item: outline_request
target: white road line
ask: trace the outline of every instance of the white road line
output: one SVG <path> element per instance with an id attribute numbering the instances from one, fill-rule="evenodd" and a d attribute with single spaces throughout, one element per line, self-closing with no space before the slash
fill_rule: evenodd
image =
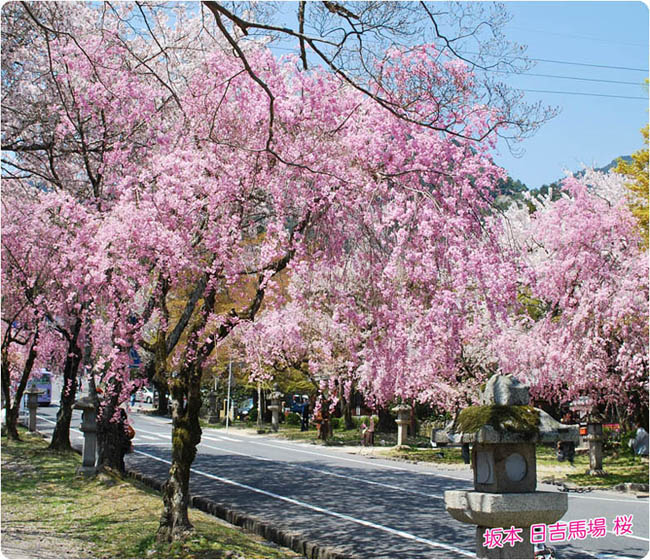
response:
<path id="1" fill-rule="evenodd" d="M 621 499 L 613 498 L 608 498 L 593 496 L 574 495 L 571 493 L 569 493 L 569 499 L 581 499 L 594 500 L 605 501 L 622 502 L 631 503 L 635 504 L 642 505 L 647 509 L 649 503 L 645 500 L 639 499 L 631 499 L 619 498 Z"/>
<path id="2" fill-rule="evenodd" d="M 637 540 L 641 540 L 645 542 L 649 542 L 650 540 L 649 538 L 629 534 L 619 535 L 615 535 L 615 533 L 611 531 L 607 531 L 609 533 L 616 536 L 621 536 L 631 538 Z"/>
<path id="3" fill-rule="evenodd" d="M 410 540 L 436 548 L 440 548 L 469 557 L 475 557 L 474 553 L 454 546 L 422 538 L 407 532 L 371 522 L 297 500 L 283 496 L 264 490 L 191 468 L 191 471 L 197 474 L 220 482 L 238 487 L 298 506 L 331 516 L 385 532 Z M 171 464 L 171 462 L 141 451 L 134 452 L 167 464 Z"/>
<path id="4" fill-rule="evenodd" d="M 154 436 L 141 434 L 139 432 L 141 431 L 137 431 L 136 434 L 136 438 L 141 438 L 149 440 L 158 440 L 162 437 L 158 436 Z"/>
<path id="5" fill-rule="evenodd" d="M 234 442 L 238 443 L 242 443 L 242 440 L 233 438 L 219 434 L 213 434 L 217 437 L 206 436 L 204 433 L 202 436 L 202 439 L 207 439 L 215 441 L 221 441 L 225 440 Z"/>
<path id="6" fill-rule="evenodd" d="M 165 438 L 170 438 L 170 434 L 161 434 L 158 432 L 154 432 L 146 430 L 139 428 L 136 429 L 136 434 L 141 434 L 141 433 L 145 434 L 149 434 L 157 437 L 156 438 L 156 439 Z"/>
<path id="7" fill-rule="evenodd" d="M 161 419 L 147 415 L 136 413 L 138 416 L 140 420 L 155 423 L 157 424 L 170 425 L 173 423 L 170 419 Z"/>
<path id="8" fill-rule="evenodd" d="M 408 489 L 397 486 L 342 474 L 297 464 L 285 463 L 285 466 L 291 468 L 310 471 L 352 481 L 364 483 L 369 485 L 373 485 L 403 492 L 419 495 L 424 497 L 442 500 L 444 499 L 442 495 L 435 495 Z M 231 453 L 269 462 L 277 462 L 271 459 L 242 452 L 234 451 L 230 449 L 217 447 L 201 443 L 201 445 L 207 448 Z M 215 439 L 207 437 L 204 439 Z"/>
<path id="9" fill-rule="evenodd" d="M 257 444 L 280 449 L 290 449 L 297 452 L 342 460 L 367 465 L 365 466 L 379 467 L 393 470 L 404 471 L 415 474 L 438 476 L 457 480 L 468 481 L 468 478 L 457 477 L 449 475 L 431 472 L 422 472 L 403 467 L 381 463 L 360 460 L 337 455 L 333 455 L 300 449 L 294 446 L 288 446 L 273 444 L 262 442 L 257 442 Z"/>
<path id="10" fill-rule="evenodd" d="M 225 448 L 222 448 L 205 444 L 201 442 L 199 445 L 206 448 L 225 452 L 230 454 L 234 454 L 248 457 L 263 461 L 270 462 L 274 461 L 271 459 L 246 453 L 240 452 Z"/>
<path id="11" fill-rule="evenodd" d="M 242 442 L 239 440 L 234 440 L 230 438 L 215 437 L 203 435 L 201 437 L 201 441 L 206 440 L 218 442 L 221 442 L 225 439 L 229 441 L 234 441 L 240 443 Z"/>

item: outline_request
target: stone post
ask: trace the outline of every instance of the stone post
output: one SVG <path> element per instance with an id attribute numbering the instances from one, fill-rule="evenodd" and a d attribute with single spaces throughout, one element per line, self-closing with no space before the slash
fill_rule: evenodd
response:
<path id="1" fill-rule="evenodd" d="M 32 385 L 30 389 L 24 393 L 27 395 L 27 407 L 29 411 L 28 426 L 28 430 L 31 432 L 36 432 L 37 426 L 36 411 L 38 407 L 38 399 L 39 395 L 44 393 Z"/>
<path id="2" fill-rule="evenodd" d="M 219 410 L 217 406 L 217 393 L 212 390 L 208 394 L 208 414 L 206 420 L 209 424 L 219 423 Z"/>
<path id="3" fill-rule="evenodd" d="M 602 419 L 599 415 L 591 414 L 588 419 L 586 440 L 588 444 L 589 451 L 590 465 L 587 474 L 595 476 L 603 476 L 605 473 L 603 469 L 603 434 Z"/>
<path id="4" fill-rule="evenodd" d="M 409 423 L 410 406 L 403 404 L 399 404 L 391 410 L 398 415 L 396 421 L 398 427 L 397 436 L 397 447 L 402 446 L 406 444 L 407 427 Z"/>
<path id="5" fill-rule="evenodd" d="M 94 400 L 89 395 L 76 401 L 73 408 L 82 411 L 82 416 L 80 429 L 84 436 L 82 456 L 82 465 L 76 472 L 88 476 L 93 476 L 97 471 L 97 433 L 96 410 Z"/>
<path id="6" fill-rule="evenodd" d="M 272 421 L 271 426 L 273 431 L 277 432 L 279 428 L 279 421 L 280 401 L 282 398 L 282 393 L 278 390 L 278 386 L 279 385 L 275 384 L 272 391 L 269 396 L 271 401 L 271 405 L 268 405 L 268 409 L 272 411 Z"/>
<path id="7" fill-rule="evenodd" d="M 559 492 L 537 492 L 535 442 L 577 440 L 578 434 L 576 426 L 564 426 L 542 411 L 529 406 L 528 388 L 511 376 L 496 375 L 489 380 L 481 401 L 482 405 L 468 408 L 458 415 L 455 426 L 450 427 L 445 440 L 460 443 L 473 443 L 472 464 L 475 490 L 445 491 L 445 506 L 450 515 L 459 521 L 476 525 L 476 554 L 478 558 L 534 558 L 534 548 L 531 540 L 530 527 L 535 524 L 552 524 L 559 520 L 568 508 L 567 495 Z M 489 546 L 488 531 L 494 534 L 494 529 L 515 533 L 520 539 L 503 540 L 500 546 Z M 436 434 L 436 441 L 444 442 L 445 438 Z"/>

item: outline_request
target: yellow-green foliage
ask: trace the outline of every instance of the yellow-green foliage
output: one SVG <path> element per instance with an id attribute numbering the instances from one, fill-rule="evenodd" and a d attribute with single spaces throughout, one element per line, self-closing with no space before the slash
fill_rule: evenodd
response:
<path id="1" fill-rule="evenodd" d="M 456 420 L 455 432 L 471 433 L 476 432 L 482 427 L 488 425 L 500 432 L 514 432 L 526 435 L 533 435 L 538 431 L 539 419 L 539 412 L 529 405 L 515 405 L 511 406 L 495 405 L 486 405 L 482 406 L 471 406 L 461 411 Z"/>
<path id="2" fill-rule="evenodd" d="M 649 210 L 648 206 L 649 186 L 649 152 L 648 148 L 649 140 L 649 128 L 647 124 L 641 131 L 644 138 L 644 143 L 646 147 L 632 154 L 632 161 L 629 162 L 619 159 L 618 164 L 613 170 L 625 176 L 630 180 L 625 184 L 629 190 L 629 204 L 632 211 L 639 223 L 641 230 L 645 246 L 648 246 L 649 232 Z"/>

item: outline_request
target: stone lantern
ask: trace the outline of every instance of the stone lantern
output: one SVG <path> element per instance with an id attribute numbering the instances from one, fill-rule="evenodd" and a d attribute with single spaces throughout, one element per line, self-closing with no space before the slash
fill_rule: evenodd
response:
<path id="1" fill-rule="evenodd" d="M 590 466 L 587 474 L 594 476 L 603 476 L 605 473 L 603 469 L 603 434 L 602 417 L 596 413 L 592 412 L 588 417 L 587 422 L 587 435 L 585 439 L 588 445 L 589 451 Z"/>
<path id="2" fill-rule="evenodd" d="M 536 465 L 535 444 L 539 442 L 578 441 L 578 426 L 564 426 L 544 412 L 529 405 L 528 387 L 519 383 L 513 376 L 496 375 L 489 380 L 481 400 L 481 406 L 468 407 L 458 415 L 451 438 L 448 433 L 446 441 L 472 444 L 472 466 L 474 477 L 474 490 L 445 491 L 445 506 L 450 515 L 459 521 L 476 525 L 476 553 L 478 558 L 535 558 L 529 528 L 536 524 L 552 524 L 559 520 L 568 508 L 568 495 L 557 492 L 536 492 Z M 517 529 L 521 542 L 506 543 L 492 548 L 484 547 L 486 531 L 498 528 L 508 530 Z M 435 439 L 442 442 L 446 436 L 442 434 Z"/>
<path id="3" fill-rule="evenodd" d="M 407 427 L 409 423 L 410 417 L 410 407 L 404 404 L 400 404 L 390 410 L 398 415 L 396 421 L 398 427 L 397 432 L 397 447 L 402 446 L 406 444 Z"/>
<path id="4" fill-rule="evenodd" d="M 37 426 L 36 411 L 38 407 L 38 398 L 44 391 L 38 390 L 33 384 L 29 390 L 24 393 L 27 395 L 27 407 L 29 411 L 28 426 L 28 430 L 31 432 L 35 432 Z"/>
<path id="5" fill-rule="evenodd" d="M 272 403 L 268 405 L 268 409 L 272 411 L 272 423 L 271 427 L 274 432 L 277 432 L 279 428 L 279 420 L 280 402 L 283 396 L 281 392 L 278 389 L 278 385 L 274 383 L 273 390 L 269 396 L 271 402 Z"/>
<path id="6" fill-rule="evenodd" d="M 206 420 L 209 424 L 214 424 L 219 422 L 219 411 L 217 403 L 217 394 L 213 389 L 207 394 L 208 400 L 208 414 Z"/>
<path id="7" fill-rule="evenodd" d="M 96 474 L 97 470 L 97 427 L 95 402 L 91 396 L 86 396 L 76 401 L 73 408 L 82 411 L 81 425 L 80 428 L 84 436 L 82 456 L 82 465 L 78 470 L 79 473 L 89 476 Z"/>

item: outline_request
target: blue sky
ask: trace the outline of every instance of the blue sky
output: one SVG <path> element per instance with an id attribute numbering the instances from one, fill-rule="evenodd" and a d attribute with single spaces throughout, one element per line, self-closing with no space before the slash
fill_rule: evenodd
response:
<path id="1" fill-rule="evenodd" d="M 648 95 L 643 83 L 648 74 L 648 44 L 649 18 L 648 7 L 641 2 L 512 2 L 505 4 L 513 17 L 505 33 L 510 40 L 528 45 L 527 55 L 532 58 L 552 60 L 557 62 L 539 62 L 530 72 L 585 80 L 531 76 L 517 76 L 512 84 L 522 89 L 588 93 L 593 95 L 576 95 L 572 93 L 525 93 L 529 101 L 541 100 L 546 104 L 560 107 L 561 113 L 519 146 L 526 151 L 522 158 L 512 157 L 504 145 L 495 159 L 515 178 L 534 188 L 564 176 L 564 169 L 576 171 L 585 165 L 599 167 L 607 164 L 617 156 L 630 154 L 642 147 L 641 129 L 648 120 Z M 627 99 L 612 97 L 598 97 L 592 94 L 645 98 L 641 99 Z M 578 63 L 620 68 L 610 68 L 564 64 L 559 62 Z M 606 80 L 633 83 L 625 84 L 586 80 Z M 622 68 L 645 69 L 640 71 Z"/>

